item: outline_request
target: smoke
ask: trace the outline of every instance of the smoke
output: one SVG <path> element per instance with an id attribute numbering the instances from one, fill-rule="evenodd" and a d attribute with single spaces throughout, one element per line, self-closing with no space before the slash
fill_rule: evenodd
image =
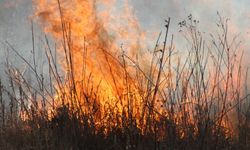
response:
<path id="1" fill-rule="evenodd" d="M 249 14 L 250 1 L 246 0 L 237 1 L 231 0 L 226 1 L 222 0 L 188 0 L 190 1 L 182 0 L 157 0 L 153 1 L 149 0 L 138 0 L 134 1 L 130 0 L 131 6 L 135 17 L 138 19 L 142 31 L 145 31 L 145 36 L 148 40 L 147 47 L 152 48 L 159 32 L 164 29 L 164 19 L 171 16 L 171 33 L 176 34 L 175 41 L 180 46 L 180 49 L 184 49 L 186 45 L 182 45 L 184 39 L 178 38 L 179 30 L 178 23 L 182 20 L 186 18 L 189 14 L 193 14 L 194 17 L 200 21 L 199 28 L 209 34 L 210 33 L 216 31 L 218 18 L 217 11 L 223 16 L 230 18 L 229 23 L 230 31 L 236 34 L 240 32 L 240 38 L 243 42 L 243 48 L 245 48 L 245 55 L 250 55 L 250 50 L 249 52 L 250 43 L 246 41 L 250 36 L 250 30 L 249 26 L 250 22 L 250 12 Z M 0 0 L 0 42 L 8 41 L 16 47 L 21 53 L 28 57 L 31 47 L 31 33 L 29 16 L 32 15 L 32 0 Z M 0 62 L 2 67 L 4 58 L 6 56 L 4 51 L 5 47 L 1 43 Z M 117 4 L 115 9 L 122 9 L 119 4 L 123 3 L 123 0 L 117 0 Z M 107 3 L 114 2 L 113 0 L 106 0 Z M 109 12 L 115 15 L 114 10 Z"/>
<path id="2" fill-rule="evenodd" d="M 137 0 L 135 1 L 131 1 L 135 14 L 144 30 L 148 30 L 158 32 L 163 28 L 164 22 L 163 20 L 168 17 L 172 17 L 172 28 L 177 28 L 178 21 L 179 22 L 190 14 L 192 14 L 202 23 L 201 27 L 205 30 L 211 30 L 211 28 L 216 28 L 215 22 L 218 20 L 217 11 L 221 13 L 221 15 L 230 18 L 232 24 L 236 27 L 236 31 L 248 36 L 250 17 L 249 11 L 250 3 L 248 0 L 237 1 L 231 0 L 226 1 L 222 0 L 188 0 L 190 1 L 182 0 L 164 0 L 166 1 L 158 0 L 153 1 L 149 0 Z M 29 22 L 27 18 L 32 12 L 32 0 L 0 0 L 0 20 L 1 18 L 0 27 L 0 37 L 1 41 L 6 40 L 10 40 L 14 43 L 18 43 L 17 45 L 21 47 L 29 44 L 28 35 L 30 28 Z M 122 3 L 122 0 L 118 0 L 118 3 Z M 119 6 L 117 6 L 119 10 Z M 171 29 L 177 31 L 177 30 Z"/>
<path id="3" fill-rule="evenodd" d="M 155 40 L 157 35 L 151 33 L 158 33 L 163 29 L 164 25 L 164 21 L 167 17 L 171 17 L 171 33 L 175 35 L 175 43 L 179 46 L 178 49 L 185 49 L 186 45 L 184 44 L 179 31 L 178 23 L 184 19 L 186 19 L 189 14 L 192 14 L 195 19 L 199 20 L 199 29 L 205 33 L 205 37 L 207 35 L 208 39 L 210 33 L 217 33 L 218 31 L 217 22 L 219 21 L 219 17 L 217 13 L 225 19 L 227 18 L 230 20 L 228 21 L 230 40 L 236 35 L 238 36 L 238 40 L 242 41 L 242 47 L 245 51 L 245 55 L 250 56 L 250 43 L 246 41 L 250 38 L 250 26 L 249 28 L 250 21 L 250 12 L 249 14 L 250 1 L 246 0 L 239 1 L 229 0 L 225 1 L 225 0 L 169 0 L 164 1 L 160 0 L 150 1 L 152 0 L 137 0 L 135 1 L 131 1 L 133 4 L 136 16 L 137 16 L 142 28 L 148 32 L 148 37 L 152 36 Z M 248 66 L 250 62 L 243 62 Z"/>
<path id="4" fill-rule="evenodd" d="M 76 25 L 77 31 L 72 32 L 73 37 L 77 43 L 83 42 L 82 41 L 83 36 L 92 36 L 93 38 L 92 42 L 97 42 L 94 40 L 99 40 L 98 44 L 93 46 L 95 50 L 102 45 L 104 40 L 108 40 L 106 34 L 103 30 L 111 27 L 113 28 L 107 30 L 117 38 L 113 41 L 112 36 L 108 37 L 112 44 L 105 45 L 105 49 L 111 49 L 115 47 L 117 49 L 119 44 L 124 43 L 135 49 L 137 49 L 141 46 L 140 42 L 146 45 L 142 48 L 152 48 L 154 44 L 159 32 L 164 29 L 164 19 L 171 17 L 171 34 L 175 34 L 175 43 L 180 46 L 176 48 L 180 50 L 185 50 L 185 45 L 182 38 L 180 37 L 178 23 L 191 14 L 200 22 L 199 28 L 207 34 L 216 32 L 218 17 L 217 12 L 230 19 L 228 23 L 230 35 L 240 33 L 240 40 L 242 40 L 244 44 L 241 48 L 245 48 L 245 55 L 250 55 L 249 49 L 250 45 L 246 40 L 250 37 L 249 33 L 250 15 L 248 11 L 250 6 L 250 2 L 246 0 L 239 1 L 227 0 L 229 1 L 219 0 L 192 0 L 188 1 L 184 0 L 169 0 L 165 1 L 159 0 L 138 0 L 134 1 L 130 0 L 131 6 L 123 5 L 124 1 L 120 0 L 115 4 L 115 0 L 103 0 L 103 4 L 108 8 L 97 8 L 101 13 L 103 9 L 110 9 L 98 17 L 107 19 L 101 24 L 94 22 L 94 27 L 92 21 L 96 19 L 86 16 L 87 20 L 78 24 L 78 20 L 77 16 L 66 16 L 71 20 L 76 22 Z M 7 41 L 13 45 L 25 58 L 29 59 L 32 46 L 31 39 L 31 26 L 29 16 L 33 14 L 32 5 L 32 0 L 13 0 L 15 1 L 2 0 L 0 3 L 0 41 L 3 42 Z M 124 18 L 125 19 L 131 19 L 127 26 L 121 28 L 119 20 Z M 1 64 L 1 70 L 6 55 L 2 50 L 0 54 Z M 49 10 L 45 5 L 42 9 L 51 13 L 58 11 L 56 7 Z M 97 65 L 97 63 L 92 63 L 98 59 L 103 62 L 100 58 L 94 57 L 92 58 L 96 60 L 91 60 L 89 68 Z M 60 21 L 58 14 L 53 14 L 51 19 L 56 19 Z M 12 58 L 14 63 L 19 64 L 19 61 L 14 57 L 9 57 Z M 122 9 L 127 10 L 127 13 L 123 14 L 116 14 L 121 12 Z M 106 92 L 113 94 L 114 88 L 112 85 L 112 90 Z M 104 83 L 103 87 L 109 88 L 110 86 Z M 92 71 L 100 72 L 99 67 Z M 52 6 L 57 6 L 57 2 L 55 0 Z M 103 71 L 108 70 L 108 63 Z M 118 23 L 116 15 L 117 16 L 120 15 Z M 73 12 L 78 10 L 77 5 Z M 132 49 L 130 54 L 135 55 Z M 78 12 L 78 15 L 82 13 L 87 13 L 85 12 Z M 48 22 L 52 21 L 46 18 L 47 23 Z M 53 32 L 56 32 L 56 28 L 53 28 Z M 113 81 L 112 76 L 108 80 Z M 65 8 L 71 6 L 69 3 Z M 79 25 L 86 25 L 85 28 Z M 75 34 L 81 32 L 85 34 Z M 112 45 L 115 41 L 117 45 Z M 137 42 L 142 39 L 146 42 L 142 41 Z M 121 72 L 116 75 L 120 76 Z M 134 32 L 126 32 L 126 30 L 130 31 Z M 98 80 L 95 84 L 99 84 Z M 39 32 L 39 29 L 34 32 Z M 84 1 L 77 1 L 80 3 Z M 125 6 L 128 8 L 121 8 Z M 5 49 L 4 45 L 2 49 Z M 93 12 L 88 13 L 93 14 Z M 117 29 L 113 31 L 112 29 Z"/>
<path id="5" fill-rule="evenodd" d="M 31 48 L 31 36 L 30 23 L 28 17 L 30 15 L 32 7 L 30 0 L 11 0 L 13 1 L 5 0 L 1 0 L 0 3 L 0 56 L 0 65 L 1 63 L 0 69 L 2 73 L 4 68 L 4 63 L 8 54 L 7 53 L 7 47 L 5 46 L 5 42 L 7 41 L 13 45 L 14 47 L 18 49 L 20 53 L 24 56 L 28 56 L 29 53 Z M 9 57 L 10 60 L 14 60 L 11 62 L 18 64 L 18 63 L 17 59 L 13 57 Z M 3 75 L 1 72 L 1 76 Z"/>

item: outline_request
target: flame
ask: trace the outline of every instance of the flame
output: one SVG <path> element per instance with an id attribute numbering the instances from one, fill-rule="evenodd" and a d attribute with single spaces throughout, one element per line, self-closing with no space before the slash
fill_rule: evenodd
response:
<path id="1" fill-rule="evenodd" d="M 84 113 L 95 113 L 95 122 L 97 126 L 102 123 L 111 124 L 116 122 L 110 122 L 109 114 L 116 116 L 120 116 L 125 112 L 126 118 L 130 115 L 137 119 L 137 125 L 142 122 L 141 129 L 146 121 L 144 117 L 145 101 L 150 91 L 145 90 L 145 85 L 140 84 L 144 82 L 143 78 L 138 81 L 138 71 L 133 65 L 136 63 L 130 63 L 124 60 L 124 55 L 134 60 L 143 53 L 142 51 L 146 33 L 141 30 L 139 23 L 133 13 L 128 0 L 125 0 L 124 4 L 120 4 L 115 0 L 53 0 L 38 0 L 34 2 L 36 14 L 45 32 L 52 36 L 59 46 L 56 50 L 60 56 L 60 64 L 65 74 L 65 79 L 57 84 L 57 94 L 55 97 L 56 105 L 67 104 L 73 107 L 81 108 Z M 183 80 L 181 92 L 184 96 L 179 98 L 181 102 L 174 106 L 182 108 L 176 108 L 172 117 L 167 113 L 169 111 L 161 102 L 156 104 L 157 112 L 154 118 L 160 120 L 161 116 L 173 119 L 176 123 L 181 125 L 186 116 L 186 110 L 189 114 L 188 123 L 195 124 L 195 116 L 198 114 L 193 113 L 199 99 L 205 99 L 209 96 L 209 92 L 213 92 L 214 87 L 221 90 L 217 84 L 220 79 L 212 77 L 215 81 L 208 84 L 210 89 L 206 91 L 208 95 L 201 95 L 197 98 L 189 86 L 189 70 L 183 72 L 182 76 Z M 165 76 L 166 80 L 162 82 L 160 91 L 169 86 L 174 89 L 177 88 L 169 82 L 170 78 L 174 79 L 175 74 L 170 72 Z M 219 126 L 229 126 L 223 119 Z M 118 4 L 123 6 L 121 10 L 116 10 Z M 146 70 L 149 68 L 142 60 L 141 63 L 145 66 Z M 206 102 L 202 102 L 201 108 L 204 109 Z M 157 63 L 153 65 L 157 73 Z M 181 136 L 185 136 L 185 131 L 181 131 Z M 117 121 L 121 121 L 121 117 L 118 117 Z M 207 72 L 213 72 L 213 68 Z M 197 126 L 194 132 L 198 132 Z M 167 99 L 172 97 L 167 95 Z M 186 107 L 183 112 L 182 107 Z M 222 81 L 221 85 L 226 84 Z M 60 81 L 60 78 L 55 79 Z M 229 80 L 234 82 L 234 79 Z"/>
<path id="2" fill-rule="evenodd" d="M 57 84 L 57 88 L 58 92 L 55 98 L 59 105 L 63 103 L 70 103 L 68 105 L 80 107 L 84 112 L 88 112 L 96 106 L 98 110 L 100 119 L 110 112 L 107 108 L 115 108 L 112 110 L 119 114 L 126 111 L 128 116 L 128 111 L 132 112 L 132 116 L 140 116 L 143 104 L 137 81 L 134 78 L 136 72 L 132 65 L 124 61 L 124 53 L 129 57 L 133 58 L 137 57 L 142 47 L 141 43 L 145 37 L 145 33 L 141 31 L 138 21 L 134 16 L 128 0 L 124 2 L 122 10 L 111 9 L 117 4 L 116 0 L 102 0 L 98 1 L 92 0 L 62 0 L 58 1 L 44 0 L 39 0 L 34 2 L 35 10 L 35 16 L 38 16 L 39 20 L 45 32 L 52 36 L 60 46 L 57 51 L 61 58 L 60 63 L 65 73 L 64 85 Z M 125 105 L 130 110 L 124 110 Z M 76 98 L 76 102 L 69 102 Z M 89 108 L 89 103 L 91 103 L 92 108 Z M 135 99 L 134 101 L 130 99 Z"/>

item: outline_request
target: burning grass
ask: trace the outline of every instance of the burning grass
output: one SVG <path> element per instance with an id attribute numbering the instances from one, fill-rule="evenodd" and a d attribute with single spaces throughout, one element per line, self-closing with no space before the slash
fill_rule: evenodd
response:
<path id="1" fill-rule="evenodd" d="M 6 69 L 9 79 L 9 86 L 1 85 L 0 95 L 1 109 L 1 124 L 0 145 L 1 149 L 250 149 L 250 131 L 249 122 L 250 108 L 247 90 L 247 74 L 242 65 L 242 53 L 239 46 L 240 42 L 235 38 L 230 37 L 226 22 L 220 18 L 218 34 L 211 36 L 211 40 L 204 37 L 197 27 L 197 21 L 190 15 L 187 20 L 180 23 L 183 34 L 189 44 L 185 55 L 181 55 L 174 47 L 174 37 L 169 35 L 170 25 L 170 17 L 166 22 L 166 31 L 164 35 L 160 34 L 154 49 L 148 58 L 148 63 L 143 63 L 139 60 L 137 55 L 127 54 L 123 47 L 118 47 L 110 36 L 103 23 L 94 15 L 95 9 L 94 4 L 89 1 L 84 5 L 79 5 L 57 2 L 50 3 L 50 7 L 46 12 L 42 11 L 46 4 L 46 1 L 39 3 L 39 15 L 46 25 L 45 29 L 55 40 L 58 46 L 51 46 L 50 41 L 46 35 L 43 41 L 48 67 L 47 74 L 40 74 L 35 55 L 35 39 L 32 29 L 33 52 L 33 61 L 29 63 L 11 44 L 6 43 L 11 50 L 22 59 L 33 75 L 32 85 L 21 70 L 12 66 L 7 58 Z M 85 15 L 75 19 L 70 15 L 80 11 L 87 6 L 88 11 Z M 136 51 L 141 45 L 134 46 L 133 41 L 129 48 Z M 133 19 L 132 26 L 137 26 Z"/>

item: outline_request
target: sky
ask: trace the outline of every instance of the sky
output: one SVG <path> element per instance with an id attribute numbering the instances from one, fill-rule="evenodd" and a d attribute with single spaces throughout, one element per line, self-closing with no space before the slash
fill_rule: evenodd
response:
<path id="1" fill-rule="evenodd" d="M 142 30 L 155 32 L 157 33 L 164 29 L 164 19 L 171 17 L 172 27 L 171 32 L 177 34 L 179 28 L 177 24 L 191 14 L 200 22 L 199 26 L 201 30 L 209 33 L 216 31 L 216 22 L 218 22 L 218 17 L 217 13 L 218 11 L 222 17 L 229 18 L 229 31 L 235 34 L 240 34 L 240 37 L 243 42 L 245 50 L 245 54 L 250 56 L 250 45 L 247 39 L 250 39 L 250 0 L 130 0 L 135 16 L 139 20 Z M 32 0 L 0 0 L 0 63 L 0 67 L 4 64 L 4 60 L 6 56 L 6 47 L 1 43 L 7 41 L 20 51 L 25 57 L 30 57 L 31 45 L 31 24 L 29 19 L 32 14 Z M 40 34 L 38 27 L 35 34 Z M 176 41 L 180 43 L 183 41 Z"/>
<path id="2" fill-rule="evenodd" d="M 1 72 L 0 75 L 2 75 L 3 69 L 4 67 L 7 54 L 7 50 L 5 44 L 3 44 L 7 41 L 12 44 L 15 48 L 17 48 L 20 53 L 27 56 L 27 52 L 30 51 L 31 41 L 31 28 L 30 24 L 29 17 L 28 17 L 32 11 L 30 0 L 0 0 L 0 68 Z M 8 57 L 13 60 L 12 62 L 18 62 L 20 61 L 15 61 L 17 59 L 13 57 Z"/>

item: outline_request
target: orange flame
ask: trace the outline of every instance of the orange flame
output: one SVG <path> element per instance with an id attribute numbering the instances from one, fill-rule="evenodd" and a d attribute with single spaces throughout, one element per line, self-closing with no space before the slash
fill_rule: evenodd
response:
<path id="1" fill-rule="evenodd" d="M 60 1 L 40 0 L 33 3 L 36 5 L 36 13 L 43 27 L 45 32 L 50 34 L 61 46 L 58 50 L 59 55 L 63 58 L 61 64 L 66 74 L 64 89 L 64 91 L 58 87 L 59 92 L 55 99 L 61 100 L 70 99 L 75 96 L 78 101 L 73 105 L 81 106 L 84 111 L 88 112 L 86 106 L 88 102 L 83 102 L 83 99 L 93 98 L 92 104 L 95 103 L 102 112 L 106 111 L 106 106 L 117 109 L 117 113 L 122 113 L 124 106 L 133 105 L 133 109 L 127 111 L 131 111 L 134 116 L 139 115 L 143 105 L 136 83 L 132 76 L 136 73 L 129 63 L 125 63 L 123 53 L 126 52 L 129 57 L 133 58 L 138 55 L 141 46 L 140 42 L 144 37 L 144 33 L 140 29 L 138 21 L 133 15 L 128 0 L 124 4 L 124 9 L 120 11 L 112 9 L 117 4 L 115 0 L 103 0 L 99 1 L 91 0 L 62 0 Z M 136 100 L 132 102 L 127 100 L 135 97 Z M 74 95 L 71 95 L 73 90 L 75 90 Z M 93 93 L 98 93 L 98 95 L 93 95 Z M 95 91 L 91 90 L 98 89 Z"/>
<path id="2" fill-rule="evenodd" d="M 140 30 L 140 26 L 136 18 L 134 17 L 128 1 L 126 0 L 121 11 L 114 9 L 117 4 L 116 0 L 59 0 L 55 1 L 47 0 L 39 0 L 34 3 L 36 7 L 36 13 L 45 32 L 50 34 L 61 46 L 57 50 L 62 59 L 60 61 L 66 76 L 62 84 L 57 87 L 58 92 L 55 99 L 70 103 L 70 101 L 77 100 L 68 105 L 80 107 L 86 113 L 92 113 L 96 108 L 99 114 L 94 118 L 97 124 L 104 117 L 109 113 L 115 113 L 115 115 L 119 115 L 126 111 L 126 116 L 131 115 L 139 121 L 144 120 L 143 116 L 145 104 L 143 100 L 151 91 L 142 90 L 144 89 L 139 87 L 143 80 L 138 81 L 137 71 L 131 64 L 125 61 L 123 53 L 133 60 L 140 54 L 143 47 L 141 43 L 144 39 L 145 33 Z M 182 93 L 184 96 L 180 98 L 181 102 L 177 106 L 188 107 L 184 110 L 192 114 L 197 99 L 202 98 L 206 99 L 206 95 L 201 95 L 196 99 L 192 92 L 188 90 L 188 81 L 183 80 L 183 89 Z M 173 118 L 178 124 L 185 115 L 186 112 L 178 112 L 178 108 Z M 168 117 L 166 113 L 167 109 L 159 109 L 163 103 L 155 105 L 160 116 Z M 165 75 L 166 79 L 162 85 L 159 85 L 160 88 L 167 88 L 161 86 L 175 86 L 173 85 L 167 85 L 172 75 L 171 72 Z M 190 124 L 194 119 L 195 113 L 189 117 Z M 182 75 L 184 79 L 188 78 L 189 71 L 186 76 L 184 72 Z M 225 121 L 220 124 L 226 126 Z M 58 102 L 59 105 L 65 102 Z M 214 86 L 211 82 L 210 86 Z M 153 68 L 155 69 L 157 73 L 157 68 Z M 215 78 L 217 83 L 219 81 Z"/>

